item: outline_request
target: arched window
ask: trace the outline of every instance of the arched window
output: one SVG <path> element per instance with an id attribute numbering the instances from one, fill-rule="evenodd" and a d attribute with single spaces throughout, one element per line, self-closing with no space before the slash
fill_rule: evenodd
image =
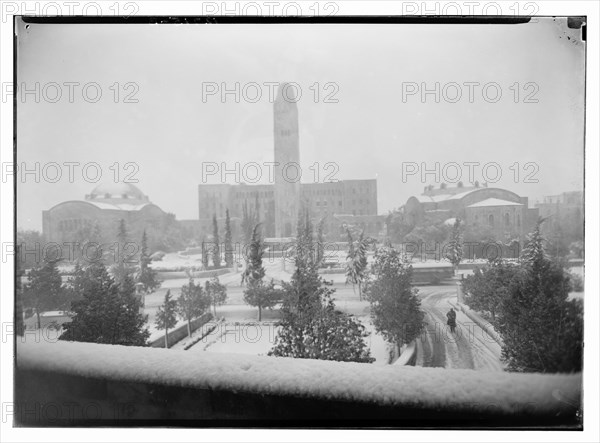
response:
<path id="1" fill-rule="evenodd" d="M 493 227 L 494 225 L 494 218 L 493 214 L 490 214 L 488 218 L 488 220 L 489 226 Z"/>

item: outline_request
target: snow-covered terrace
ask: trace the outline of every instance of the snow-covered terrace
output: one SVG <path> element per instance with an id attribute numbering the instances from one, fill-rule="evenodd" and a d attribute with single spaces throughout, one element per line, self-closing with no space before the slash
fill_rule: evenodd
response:
<path id="1" fill-rule="evenodd" d="M 15 419 L 29 425 L 67 424 L 61 421 L 46 423 L 34 414 L 18 412 L 34 405 L 73 403 L 74 419 L 102 420 L 104 424 L 122 420 L 150 425 L 168 422 L 194 426 L 219 425 L 219 420 L 279 420 L 281 425 L 297 423 L 299 419 L 328 419 L 327 423 L 353 427 L 365 425 L 407 427 L 418 426 L 499 426 L 518 427 L 578 425 L 578 406 L 581 400 L 581 374 L 543 375 L 389 366 L 230 354 L 201 353 L 153 348 L 139 348 L 59 341 L 51 346 L 32 342 L 21 343 L 17 340 L 16 404 Z M 94 414 L 77 416 L 77 412 L 94 403 Z"/>

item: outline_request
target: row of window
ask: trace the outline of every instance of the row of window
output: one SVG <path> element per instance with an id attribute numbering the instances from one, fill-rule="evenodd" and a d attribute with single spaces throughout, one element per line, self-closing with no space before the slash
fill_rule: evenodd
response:
<path id="1" fill-rule="evenodd" d="M 250 197 L 254 198 L 259 197 L 266 198 L 268 197 L 273 198 L 274 194 L 274 191 L 257 191 L 239 192 L 239 191 L 235 193 L 235 197 L 238 199 L 243 198 L 250 198 Z"/>
<path id="2" fill-rule="evenodd" d="M 511 226 L 510 215 L 509 213 L 505 213 L 503 217 L 503 223 L 505 227 L 509 227 Z M 490 213 L 487 217 L 487 222 L 490 227 L 494 227 L 495 226 L 495 222 L 494 215 Z M 521 225 L 521 223 L 520 214 L 516 214 L 516 225 L 519 229 Z M 479 223 L 479 216 L 475 214 L 475 224 Z"/>
<path id="3" fill-rule="evenodd" d="M 92 223 L 92 221 L 88 219 L 65 219 L 59 221 L 58 226 L 58 230 L 61 232 L 69 232 L 76 231 L 80 229 L 90 227 Z"/>

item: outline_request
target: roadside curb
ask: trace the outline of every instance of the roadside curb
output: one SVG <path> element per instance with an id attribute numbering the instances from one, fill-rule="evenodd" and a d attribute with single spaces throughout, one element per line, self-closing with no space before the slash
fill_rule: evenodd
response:
<path id="1" fill-rule="evenodd" d="M 490 323 L 486 321 L 469 308 L 460 303 L 456 303 L 448 301 L 448 303 L 456 309 L 458 309 L 464 313 L 468 317 L 480 327 L 495 341 L 502 347 L 504 344 L 502 339 Z"/>

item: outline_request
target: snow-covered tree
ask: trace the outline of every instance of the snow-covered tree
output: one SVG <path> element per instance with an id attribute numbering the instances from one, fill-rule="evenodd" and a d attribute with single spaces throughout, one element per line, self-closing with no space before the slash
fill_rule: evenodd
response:
<path id="1" fill-rule="evenodd" d="M 274 347 L 269 351 L 269 355 L 282 357 L 303 358 L 352 362 L 371 363 L 375 360 L 370 356 L 370 351 L 364 339 L 369 335 L 362 324 L 352 316 L 335 309 L 335 305 L 331 299 L 327 299 L 316 313 L 307 321 L 300 316 L 287 315 L 281 323 L 281 329 L 277 336 Z"/>
<path id="2" fill-rule="evenodd" d="M 203 315 L 210 306 L 210 300 L 207 294 L 203 290 L 202 285 L 196 285 L 191 277 L 187 285 L 182 286 L 181 290 L 181 294 L 177 301 L 177 313 L 180 318 L 187 321 L 188 336 L 191 336 L 191 321 Z"/>
<path id="3" fill-rule="evenodd" d="M 313 253 L 312 224 L 306 208 L 302 208 L 299 215 L 296 241 L 295 270 L 289 283 L 283 282 L 282 296 L 283 294 L 282 318 L 279 323 L 280 329 L 269 355 L 342 361 L 369 362 L 373 361 L 364 339 L 366 335 L 363 326 L 353 317 L 336 310 L 331 295 L 335 292 L 329 287 L 331 283 L 325 282 L 318 273 L 318 266 Z"/>
<path id="4" fill-rule="evenodd" d="M 562 372 L 581 371 L 582 365 L 583 337 L 583 310 L 580 302 L 567 300 L 571 284 L 568 273 L 560 262 L 549 258 L 544 248 L 544 239 L 540 232 L 541 220 L 529 237 L 521 258 L 519 273 L 511 281 L 501 307 L 495 326 L 503 339 L 502 357 L 507 363 L 510 370 L 528 372 Z"/>
<path id="5" fill-rule="evenodd" d="M 262 321 L 262 309 L 272 309 L 277 303 L 281 301 L 282 296 L 281 291 L 275 288 L 274 281 L 272 280 L 268 284 L 261 281 L 261 282 L 247 287 L 244 292 L 244 301 L 250 305 L 258 308 L 258 321 Z"/>
<path id="6" fill-rule="evenodd" d="M 367 276 L 367 252 L 370 241 L 369 239 L 364 237 L 364 230 L 359 235 L 359 237 L 355 243 L 350 231 L 347 227 L 347 233 L 349 246 L 349 250 L 347 255 L 346 272 L 346 284 L 350 283 L 358 286 L 359 294 L 359 300 L 362 300 L 362 290 L 363 284 Z"/>
<path id="7" fill-rule="evenodd" d="M 135 292 L 135 286 L 131 276 L 125 275 L 120 285 L 115 281 L 101 261 L 97 261 L 79 270 L 70 282 L 73 291 L 79 293 L 79 299 L 72 302 L 73 317 L 71 322 L 63 325 L 65 332 L 60 336 L 61 340 L 111 344 L 130 346 L 145 346 L 149 335 L 146 325 L 147 316 L 140 313 L 141 303 Z"/>
<path id="8" fill-rule="evenodd" d="M 397 345 L 399 350 L 402 345 L 407 344 L 418 337 L 422 333 L 424 326 L 424 314 L 420 307 L 420 302 L 417 289 L 412 287 L 412 266 L 401 258 L 400 252 L 391 247 L 381 247 L 376 250 L 374 262 L 372 268 L 373 280 L 368 282 L 366 292 L 371 304 L 371 315 L 374 326 L 388 341 Z"/>
<path id="9" fill-rule="evenodd" d="M 265 276 L 265 271 L 263 263 L 264 246 L 260 234 L 259 227 L 260 229 L 260 224 L 256 224 L 253 229 L 250 243 L 247 248 L 246 259 L 246 266 L 244 271 L 242 274 L 242 283 L 249 287 L 260 284 Z"/>
<path id="10" fill-rule="evenodd" d="M 316 254 L 316 258 L 317 266 L 320 267 L 322 266 L 324 260 L 325 242 L 324 226 L 325 222 L 325 217 L 322 217 L 317 225 L 317 237 Z"/>
<path id="11" fill-rule="evenodd" d="M 233 252 L 233 248 L 231 227 L 231 223 L 230 218 L 229 209 L 226 209 L 225 229 L 224 248 L 225 246 L 224 256 L 225 262 L 227 267 L 232 268 L 234 260 Z"/>
<path id="12" fill-rule="evenodd" d="M 466 277 L 462 282 L 462 286 L 464 294 L 464 303 L 472 309 L 480 312 L 485 316 L 490 316 L 490 320 L 495 323 L 497 315 L 500 314 L 503 301 L 507 297 L 510 286 L 513 280 L 517 275 L 519 271 L 519 267 L 507 261 L 497 259 L 490 262 L 481 269 L 476 267 L 473 274 Z"/>
<path id="13" fill-rule="evenodd" d="M 170 290 L 167 290 L 163 303 L 158 309 L 157 311 L 155 323 L 156 327 L 160 330 L 165 330 L 165 348 L 168 348 L 168 330 L 174 327 L 177 323 L 176 315 L 177 313 L 177 301 L 173 299 L 171 295 Z"/>
<path id="14" fill-rule="evenodd" d="M 137 250 L 136 245 L 129 241 L 129 236 L 124 218 L 119 220 L 117 235 L 117 242 L 114 246 L 114 263 L 111 269 L 112 274 L 118 284 L 121 284 L 127 276 L 131 276 L 133 272 L 133 267 L 137 260 L 136 261 Z"/>
<path id="15" fill-rule="evenodd" d="M 225 304 L 227 297 L 227 287 L 220 283 L 218 276 L 216 276 L 211 279 L 205 282 L 205 292 L 207 295 L 213 308 L 213 313 L 216 319 L 217 315 L 216 307 Z"/>
<path id="16" fill-rule="evenodd" d="M 447 246 L 447 258 L 454 267 L 456 272 L 461 261 L 462 261 L 463 257 L 462 231 L 460 218 L 456 218 L 453 227 L 451 234 L 451 239 Z"/>
<path id="17" fill-rule="evenodd" d="M 212 256 L 213 264 L 214 268 L 220 268 L 221 266 L 220 246 L 219 243 L 219 232 L 217 219 L 215 214 L 213 214 L 213 243 Z"/>
<path id="18" fill-rule="evenodd" d="M 205 237 L 202 242 L 202 253 L 201 257 L 203 269 L 207 270 L 209 266 L 209 262 L 210 250 L 209 246 L 205 240 Z"/>
<path id="19" fill-rule="evenodd" d="M 23 304 L 27 307 L 33 309 L 37 317 L 37 328 L 41 328 L 40 314 L 48 310 L 57 309 L 69 309 L 70 301 L 69 293 L 62 284 L 62 279 L 57 266 L 58 260 L 45 260 L 41 266 L 33 269 L 28 273 L 28 281 L 24 289 Z"/>
<path id="20" fill-rule="evenodd" d="M 136 279 L 138 283 L 142 283 L 142 287 L 145 293 L 149 293 L 153 292 L 160 287 L 161 283 L 157 280 L 156 272 L 149 266 L 151 262 L 148 252 L 146 229 L 143 232 L 141 243 L 139 261 L 139 268 Z"/>

